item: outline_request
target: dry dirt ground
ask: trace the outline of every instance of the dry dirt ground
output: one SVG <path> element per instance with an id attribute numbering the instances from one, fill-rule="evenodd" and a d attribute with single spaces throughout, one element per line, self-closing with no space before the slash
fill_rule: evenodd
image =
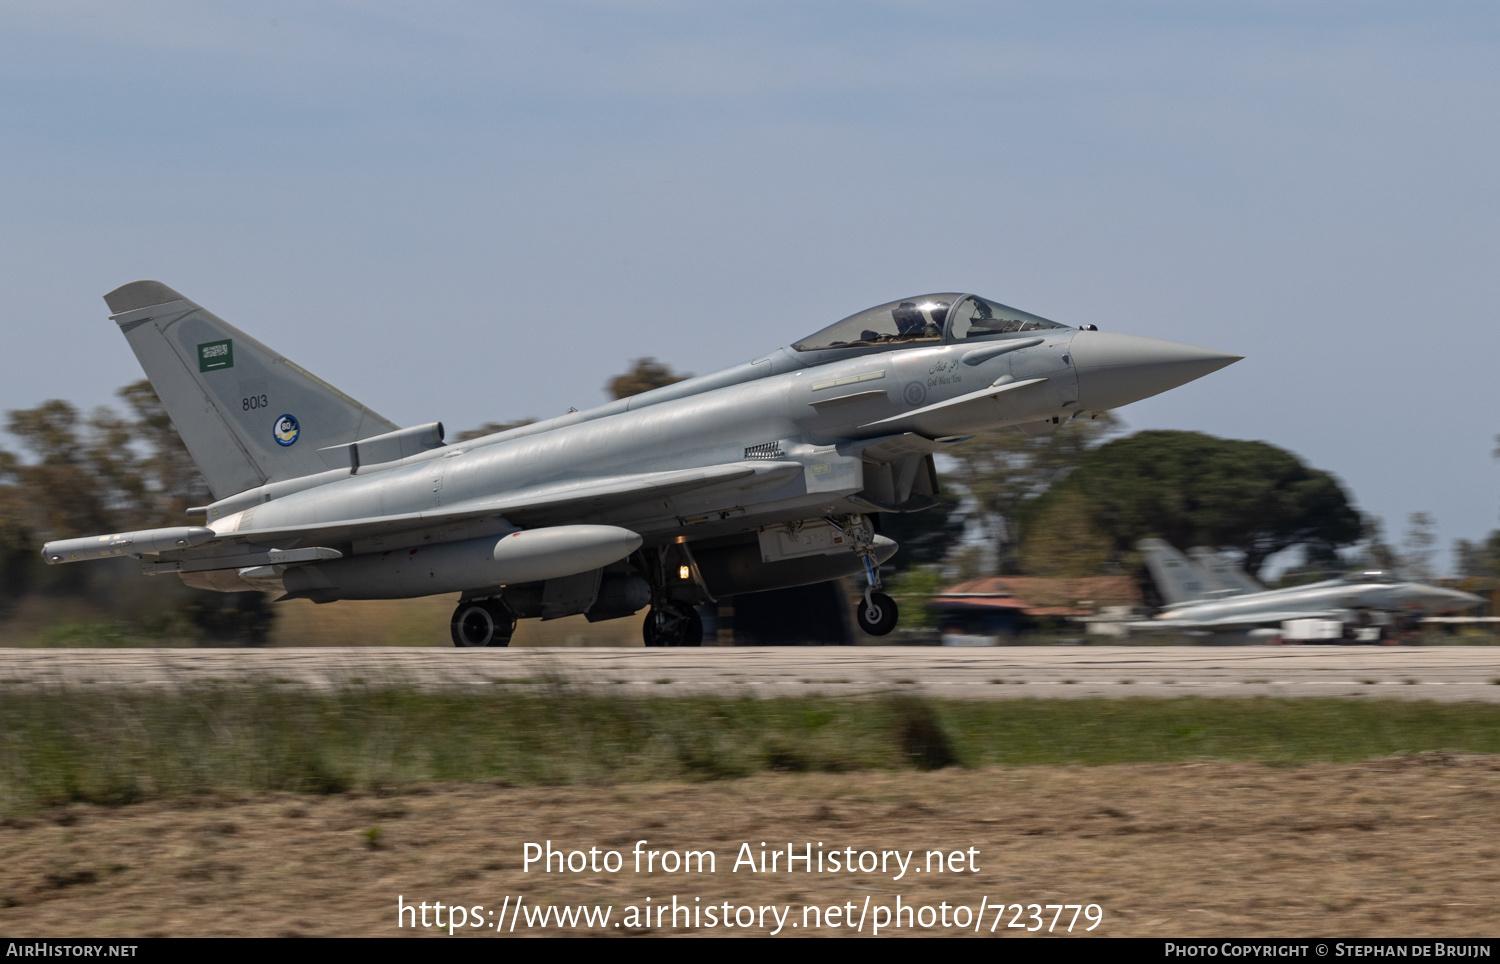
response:
<path id="1" fill-rule="evenodd" d="M 26 936 L 275 935 L 437 935 L 436 928 L 398 927 L 397 901 L 449 904 L 476 907 L 484 926 L 459 928 L 458 934 L 493 937 L 492 910 L 506 935 L 518 895 L 524 906 L 611 906 L 607 927 L 565 927 L 565 932 L 761 935 L 775 926 L 706 927 L 705 906 L 792 908 L 782 935 L 809 935 L 804 907 L 853 904 L 835 919 L 861 919 L 868 935 L 881 907 L 950 905 L 950 922 L 986 902 L 1008 904 L 994 936 L 1021 937 L 1031 908 L 1015 916 L 1012 904 L 1099 904 L 1104 914 L 1096 936 L 1492 936 L 1499 932 L 1500 757 L 1426 755 L 1354 765 L 1312 765 L 1283 769 L 1228 763 L 836 775 L 768 774 L 734 782 L 551 788 L 435 785 L 389 795 L 204 799 L 115 808 L 73 806 L 0 823 L 0 931 Z M 964 850 L 965 870 L 945 873 L 821 873 L 732 871 L 742 842 L 759 858 L 762 840 L 770 850 L 786 846 L 913 851 L 919 868 L 928 849 Z M 620 873 L 522 872 L 523 844 L 550 840 L 559 849 L 620 851 Z M 644 838 L 647 850 L 714 850 L 715 873 L 634 873 L 632 850 Z M 699 927 L 626 920 L 627 906 L 672 902 L 698 907 Z M 973 933 L 906 926 L 885 934 Z M 514 933 L 560 932 L 558 927 L 528 927 L 524 913 Z M 821 935 L 851 935 L 825 918 Z M 996 914 L 991 906 L 979 927 L 988 936 Z"/>

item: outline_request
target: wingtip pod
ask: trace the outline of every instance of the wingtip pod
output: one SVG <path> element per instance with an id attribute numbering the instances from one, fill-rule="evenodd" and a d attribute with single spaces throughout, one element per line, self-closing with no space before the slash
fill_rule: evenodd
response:
<path id="1" fill-rule="evenodd" d="M 169 527 L 53 541 L 46 544 L 41 551 L 44 561 L 49 565 L 121 556 L 137 556 L 202 545 L 218 537 L 215 531 L 205 527 Z"/>
<path id="2" fill-rule="evenodd" d="M 123 285 L 104 295 L 104 299 L 112 315 L 119 315 L 132 311 L 178 301 L 188 301 L 182 295 L 159 281 L 149 280 L 140 280 Z"/>

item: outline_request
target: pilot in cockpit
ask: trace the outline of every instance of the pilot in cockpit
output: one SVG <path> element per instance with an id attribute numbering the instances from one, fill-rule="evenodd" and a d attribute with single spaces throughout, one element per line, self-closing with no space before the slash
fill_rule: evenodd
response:
<path id="1" fill-rule="evenodd" d="M 902 301 L 896 308 L 892 309 L 892 317 L 895 323 L 898 335 L 907 337 L 919 335 L 926 326 L 927 320 L 911 301 Z"/>
<path id="2" fill-rule="evenodd" d="M 948 306 L 940 302 L 930 302 L 919 307 L 912 301 L 904 301 L 891 311 L 897 329 L 898 339 L 912 339 L 932 337 L 941 337 L 943 324 Z"/>
<path id="3" fill-rule="evenodd" d="M 895 326 L 896 332 L 883 334 L 875 330 L 867 329 L 862 331 L 861 340 L 870 343 L 886 341 L 904 341 L 922 337 L 930 326 L 928 320 L 912 301 L 903 301 L 889 311 Z"/>

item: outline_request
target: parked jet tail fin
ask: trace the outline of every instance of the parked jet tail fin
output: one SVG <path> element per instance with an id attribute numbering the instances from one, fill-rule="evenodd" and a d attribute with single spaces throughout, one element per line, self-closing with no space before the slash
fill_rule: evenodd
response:
<path id="1" fill-rule="evenodd" d="M 158 281 L 136 281 L 104 295 L 107 304 L 216 499 L 262 484 L 326 471 L 328 466 L 317 450 L 396 430 L 397 426 Z"/>
<path id="2" fill-rule="evenodd" d="M 1162 539 L 1147 539 L 1137 543 L 1137 548 L 1142 554 L 1147 567 L 1164 600 L 1168 605 L 1211 598 L 1221 595 L 1209 574 Z"/>
<path id="3" fill-rule="evenodd" d="M 1205 547 L 1197 547 L 1189 550 L 1189 555 L 1200 566 L 1229 594 L 1256 593 L 1265 591 L 1265 587 L 1248 574 L 1235 562 L 1224 554 Z"/>

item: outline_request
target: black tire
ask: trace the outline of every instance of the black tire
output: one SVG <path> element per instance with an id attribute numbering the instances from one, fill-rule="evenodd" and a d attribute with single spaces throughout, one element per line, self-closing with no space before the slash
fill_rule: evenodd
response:
<path id="1" fill-rule="evenodd" d="M 643 623 L 643 637 L 646 647 L 701 647 L 703 638 L 703 626 L 701 618 L 694 608 L 675 600 L 667 600 L 649 611 Z"/>
<path id="2" fill-rule="evenodd" d="M 896 626 L 899 616 L 897 605 L 892 598 L 882 592 L 875 592 L 870 595 L 870 605 L 862 599 L 856 604 L 856 619 L 859 626 L 865 633 L 875 636 L 883 636 L 889 634 Z"/>
<path id="3" fill-rule="evenodd" d="M 508 647 L 515 626 L 515 620 L 498 599 L 462 603 L 455 609 L 450 626 L 452 639 L 456 647 Z"/>

